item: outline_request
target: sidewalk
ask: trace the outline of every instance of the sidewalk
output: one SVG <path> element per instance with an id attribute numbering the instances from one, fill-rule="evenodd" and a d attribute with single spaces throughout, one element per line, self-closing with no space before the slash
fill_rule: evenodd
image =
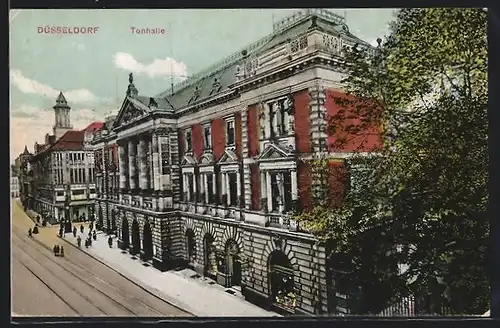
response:
<path id="1" fill-rule="evenodd" d="M 109 248 L 106 235 L 100 231 L 97 241 L 93 241 L 92 246 L 86 249 L 82 245 L 82 250 L 90 255 L 159 297 L 197 316 L 258 316 L 263 317 L 280 316 L 277 314 L 263 309 L 246 301 L 236 293 L 232 294 L 225 292 L 226 288 L 219 285 L 210 285 L 203 279 L 193 278 L 194 272 L 190 275 L 189 270 L 162 272 L 150 266 L 144 266 L 142 261 L 135 259 L 127 252 L 126 254 L 116 247 L 116 238 L 113 244 L 113 248 Z M 71 235 L 67 234 L 65 240 L 76 247 L 76 239 Z"/>

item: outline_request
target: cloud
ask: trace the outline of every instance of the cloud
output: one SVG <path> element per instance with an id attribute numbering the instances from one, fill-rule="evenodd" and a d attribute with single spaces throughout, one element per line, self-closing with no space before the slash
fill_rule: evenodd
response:
<path id="1" fill-rule="evenodd" d="M 133 73 L 141 74 L 145 74 L 152 78 L 158 76 L 175 76 L 182 80 L 187 79 L 187 69 L 185 64 L 168 57 L 164 59 L 155 59 L 150 63 L 146 65 L 139 62 L 130 54 L 122 52 L 117 52 L 114 57 L 114 62 L 117 67 Z"/>
<path id="2" fill-rule="evenodd" d="M 58 96 L 60 90 L 57 90 L 52 87 L 48 85 L 43 84 L 37 81 L 24 76 L 20 70 L 14 69 L 10 69 L 10 78 L 11 84 L 18 88 L 21 92 L 31 94 L 35 94 L 49 98 L 54 99 Z M 69 103 L 80 103 L 96 101 L 98 100 L 98 97 L 93 94 L 93 93 L 86 89 L 76 89 L 74 90 L 62 90 L 65 96 Z"/>
<path id="3" fill-rule="evenodd" d="M 71 47 L 76 48 L 79 50 L 85 50 L 86 48 L 86 46 L 85 45 L 80 43 L 72 42 L 71 45 Z"/>
<path id="4" fill-rule="evenodd" d="M 44 143 L 46 133 L 52 134 L 52 128 L 55 120 L 53 112 L 39 107 L 28 105 L 22 105 L 11 109 L 10 130 L 10 153 L 12 160 L 18 156 L 24 149 L 25 145 L 27 146 L 29 151 L 33 153 L 33 147 L 35 142 Z M 104 117 L 91 109 L 85 108 L 71 109 L 71 123 L 74 129 L 78 130 L 84 128 L 94 121 L 102 121 Z"/>

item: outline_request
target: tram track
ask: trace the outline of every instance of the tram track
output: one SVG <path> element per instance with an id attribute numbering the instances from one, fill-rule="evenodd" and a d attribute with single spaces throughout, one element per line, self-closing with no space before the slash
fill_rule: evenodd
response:
<path id="1" fill-rule="evenodd" d="M 23 267 L 29 272 L 39 281 L 46 287 L 55 295 L 67 306 L 78 315 L 80 315 L 79 311 L 75 308 L 69 303 L 68 303 L 64 297 L 50 286 L 50 285 L 46 283 L 44 279 L 43 279 L 35 272 L 28 266 L 21 261 L 13 257 L 12 261 L 17 263 Z"/>
<path id="2" fill-rule="evenodd" d="M 77 281 L 80 282 L 80 286 L 89 287 L 93 290 L 98 292 L 98 294 L 103 295 L 106 299 L 111 300 L 114 304 L 119 306 L 126 310 L 128 313 L 134 315 L 135 313 L 126 307 L 121 304 L 117 302 L 111 297 L 107 295 L 103 292 L 93 286 L 85 280 L 79 277 L 56 262 L 51 258 L 45 254 L 41 253 L 50 262 L 59 268 L 63 269 L 63 272 L 69 273 L 72 277 L 77 279 L 73 284 L 69 283 L 63 278 L 61 274 L 56 274 L 54 271 L 56 270 L 50 270 L 51 275 L 58 279 L 58 283 L 64 285 L 68 288 L 72 290 L 72 292 L 78 295 L 78 296 L 100 312 L 99 314 L 93 312 L 93 315 L 114 315 L 114 313 L 110 313 L 110 311 L 104 308 L 104 306 L 96 304 L 96 298 L 93 299 L 84 293 L 80 291 L 76 288 L 74 288 L 77 283 Z M 35 262 L 41 266 L 47 267 L 48 262 L 41 261 L 27 252 L 27 251 L 18 247 L 14 252 L 19 252 L 24 253 L 24 258 L 28 258 L 29 260 Z M 18 246 L 22 246 L 17 242 L 13 242 L 14 245 L 18 244 Z M 36 252 L 36 247 L 29 246 L 28 248 L 35 249 Z M 24 248 L 28 245 L 23 244 Z"/>
<path id="3" fill-rule="evenodd" d="M 20 249 L 25 248 L 20 251 L 26 253 L 25 256 L 29 256 L 31 260 L 43 266 L 47 264 L 27 253 L 24 249 L 29 248 L 30 250 L 34 251 L 54 266 L 73 277 L 79 282 L 78 284 L 84 288 L 93 290 L 94 294 L 98 294 L 107 299 L 107 304 L 111 303 L 115 305 L 114 314 L 109 311 L 102 306 L 98 306 L 95 301 L 79 292 L 80 297 L 91 303 L 103 315 L 144 315 L 144 314 L 157 316 L 164 315 L 163 311 L 156 306 L 148 304 L 138 298 L 128 294 L 126 291 L 106 281 L 87 268 L 66 258 L 62 257 L 56 259 L 53 254 L 51 249 L 34 238 L 30 238 L 20 229 L 13 227 L 15 237 L 12 242 L 16 245 L 15 249 Z M 148 293 L 167 306 L 175 307 L 186 315 L 184 311 L 166 302 L 162 299 L 151 293 Z M 37 246 L 41 246 L 48 251 L 43 253 Z M 59 275 L 54 274 L 62 282 L 63 278 Z M 72 288 L 66 281 L 65 285 Z M 116 309 L 116 307 L 120 307 L 122 311 Z M 50 251 L 50 255 L 46 254 Z M 94 286 L 95 285 L 99 286 L 99 288 Z M 120 313 L 124 311 L 127 313 Z"/>

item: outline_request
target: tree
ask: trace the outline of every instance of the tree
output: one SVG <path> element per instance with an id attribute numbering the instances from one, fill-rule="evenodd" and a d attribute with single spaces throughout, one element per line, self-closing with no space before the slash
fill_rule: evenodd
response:
<path id="1" fill-rule="evenodd" d="M 298 217 L 301 225 L 313 233 L 334 252 L 342 252 L 350 257 L 353 277 L 365 298 L 361 310 L 376 314 L 382 302 L 376 297 L 396 299 L 409 293 L 431 295 L 427 311 L 440 312 L 437 306 L 446 305 L 454 313 L 483 313 L 488 307 L 490 294 L 486 260 L 489 227 L 486 214 L 488 169 L 487 128 L 487 45 L 486 31 L 487 13 L 481 9 L 433 9 L 402 9 L 397 12 L 388 37 L 375 49 L 366 45 L 358 45 L 345 52 L 344 68 L 347 97 L 335 100 L 340 110 L 329 118 L 329 133 L 336 138 L 330 149 L 341 152 L 352 139 L 362 140 L 367 131 L 378 130 L 383 142 L 370 159 L 361 156 L 367 147 L 360 141 L 358 151 L 349 162 L 361 161 L 365 169 L 357 181 L 359 187 L 349 192 L 340 206 L 328 208 L 319 204 Z M 398 275 L 394 263 L 408 264 L 409 269 Z M 371 280 L 385 291 L 373 292 Z M 384 248 L 373 245 L 372 240 L 383 240 Z"/>

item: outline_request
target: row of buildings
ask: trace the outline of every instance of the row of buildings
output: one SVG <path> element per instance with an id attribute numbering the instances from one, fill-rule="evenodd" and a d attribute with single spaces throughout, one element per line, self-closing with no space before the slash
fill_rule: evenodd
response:
<path id="1" fill-rule="evenodd" d="M 70 131 L 67 104 L 61 94 L 56 103 L 56 125 L 52 144 L 50 135 L 44 145 L 35 145 L 35 153 L 28 156 L 32 174 L 27 199 L 38 210 L 47 210 L 57 217 L 63 205 L 88 214 L 92 205 L 100 226 L 110 233 L 116 233 L 120 246 L 162 270 L 185 265 L 227 287 L 238 288 L 248 300 L 270 306 L 283 312 L 303 314 L 345 313 L 349 311 L 338 285 L 338 278 L 329 258 L 330 252 L 309 233 L 303 230 L 294 218 L 297 213 L 311 209 L 313 192 L 320 181 L 309 165 L 316 155 L 328 153 L 337 168 L 348 168 L 348 158 L 359 145 L 354 142 L 333 153 L 329 147 L 333 139 L 326 128 L 327 117 L 339 110 L 333 98 L 344 95 L 341 84 L 343 73 L 339 64 L 342 59 L 342 49 L 357 44 L 368 45 L 351 34 L 344 18 L 325 10 L 305 10 L 274 24 L 273 33 L 169 90 L 154 96 L 145 96 L 137 90 L 130 73 L 127 92 L 120 109 L 101 124 L 93 124 L 83 131 Z M 364 152 L 370 153 L 378 141 L 378 135 L 367 133 Z M 345 190 L 348 180 L 331 181 L 331 188 Z"/>
<path id="2" fill-rule="evenodd" d="M 59 222 L 62 218 L 74 221 L 84 221 L 94 214 L 94 200 L 96 196 L 96 191 L 94 165 L 94 152 L 90 144 L 94 131 L 102 127 L 103 123 L 99 122 L 93 122 L 86 128 L 82 130 L 73 130 L 70 119 L 70 107 L 61 91 L 53 107 L 55 118 L 52 134 L 46 134 L 44 143 L 34 143 L 34 152 L 30 153 L 26 147 L 16 160 L 20 162 L 20 200 L 23 205 L 41 214 L 51 223 Z"/>

